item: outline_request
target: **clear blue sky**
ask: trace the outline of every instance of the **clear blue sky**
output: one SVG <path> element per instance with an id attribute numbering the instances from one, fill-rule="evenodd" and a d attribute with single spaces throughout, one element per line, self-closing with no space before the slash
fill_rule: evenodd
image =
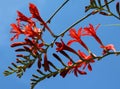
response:
<path id="1" fill-rule="evenodd" d="M 15 22 L 16 16 L 17 18 L 16 10 L 19 10 L 25 14 L 29 16 L 28 6 L 29 2 L 31 2 L 37 5 L 40 11 L 42 17 L 46 20 L 50 17 L 50 16 L 56 9 L 64 0 L 2 0 L 0 3 L 0 54 L 0 89 L 30 89 L 30 79 L 33 72 L 36 72 L 33 70 L 28 70 L 21 79 L 17 78 L 15 74 L 12 75 L 4 78 L 3 71 L 6 70 L 9 65 L 11 65 L 10 63 L 15 61 L 15 54 L 14 49 L 10 48 L 10 37 L 13 36 L 9 33 L 11 28 L 9 24 Z M 92 65 L 93 67 L 93 71 L 84 76 L 79 75 L 79 77 L 76 77 L 72 74 L 68 75 L 67 77 L 63 79 L 62 77 L 58 76 L 54 78 L 47 79 L 38 84 L 35 88 L 36 89 L 120 89 L 120 56 L 110 55 L 112 56 L 107 57 L 100 61 L 99 61 Z M 101 25 L 97 32 L 100 37 L 104 43 L 105 44 L 113 43 L 118 51 L 119 49 L 120 51 L 120 39 L 119 41 L 120 35 L 120 26 L 105 26 L 108 24 L 120 24 L 120 21 L 112 17 L 107 17 L 101 15 L 97 15 L 90 17 L 83 22 L 82 22 L 75 27 L 76 28 L 87 26 L 90 22 L 94 25 L 101 24 Z M 59 12 L 53 20 L 50 26 L 53 29 L 55 33 L 59 33 L 63 31 L 70 25 L 77 20 L 85 15 L 84 10 L 84 6 L 88 5 L 88 0 L 70 0 L 68 4 Z M 96 54 L 98 54 L 102 52 L 97 49 L 98 44 L 94 41 L 90 40 L 85 39 L 86 42 Z M 116 2 L 120 0 L 115 0 Z M 47 39 L 50 38 L 46 36 Z M 114 6 L 112 9 L 114 10 Z M 63 40 L 67 40 L 67 37 L 66 39 Z"/>

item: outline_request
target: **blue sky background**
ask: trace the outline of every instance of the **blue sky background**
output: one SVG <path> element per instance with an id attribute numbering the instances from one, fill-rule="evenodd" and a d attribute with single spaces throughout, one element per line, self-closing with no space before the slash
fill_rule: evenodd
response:
<path id="1" fill-rule="evenodd" d="M 30 89 L 30 81 L 31 75 L 36 71 L 32 69 L 33 70 L 28 70 L 21 79 L 17 78 L 15 74 L 11 75 L 7 77 L 4 77 L 3 73 L 11 63 L 15 61 L 15 54 L 14 49 L 10 48 L 10 37 L 13 36 L 9 33 L 11 28 L 10 25 L 11 23 L 15 22 L 16 16 L 17 18 L 16 10 L 19 10 L 24 13 L 24 14 L 29 16 L 28 6 L 29 2 L 31 2 L 37 5 L 40 11 L 41 15 L 44 19 L 45 20 L 47 20 L 51 15 L 59 6 L 65 0 L 4 0 L 0 2 L 0 53 L 0 89 Z M 112 56 L 107 57 L 100 61 L 99 61 L 92 65 L 93 67 L 93 71 L 84 76 L 79 75 L 79 77 L 76 77 L 72 74 L 68 75 L 63 79 L 62 77 L 58 76 L 54 78 L 47 79 L 38 84 L 35 88 L 36 89 L 120 89 L 120 69 L 119 71 L 120 65 L 120 56 L 110 55 Z M 119 41 L 120 35 L 120 26 L 107 26 L 105 25 L 112 24 L 120 24 L 119 20 L 113 17 L 107 17 L 100 15 L 96 15 L 90 17 L 84 21 L 78 24 L 75 28 L 77 29 L 80 27 L 88 26 L 89 23 L 93 23 L 91 24 L 96 25 L 100 23 L 101 25 L 97 32 L 104 44 L 106 44 L 113 43 L 118 51 L 120 50 L 120 39 Z M 66 6 L 56 15 L 49 26 L 53 29 L 55 33 L 59 33 L 65 30 L 67 27 L 80 18 L 81 18 L 88 13 L 84 13 L 84 6 L 88 5 L 88 0 L 70 0 Z M 92 50 L 94 52 L 97 54 L 101 54 L 101 50 L 99 50 L 99 45 L 91 38 L 85 38 L 84 40 L 86 43 Z M 112 6 L 112 10 L 115 11 L 115 5 L 110 5 Z M 45 36 L 45 39 L 49 39 L 49 36 Z M 64 38 L 65 42 L 67 42 L 68 38 Z M 76 45 L 75 49 L 79 48 Z M 120 0 L 115 0 L 116 2 Z"/>

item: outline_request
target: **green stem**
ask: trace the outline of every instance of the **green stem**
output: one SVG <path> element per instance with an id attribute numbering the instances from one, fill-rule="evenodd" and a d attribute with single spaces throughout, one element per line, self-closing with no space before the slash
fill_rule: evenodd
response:
<path id="1" fill-rule="evenodd" d="M 84 20 L 90 16 L 93 15 L 92 12 L 90 13 L 77 21 L 70 26 L 64 31 L 57 36 L 55 38 L 51 44 L 49 46 L 53 47 L 54 44 L 57 39 L 62 36 L 63 37 L 66 32 L 70 30 L 70 28 L 74 27 L 76 25 Z"/>
<path id="2" fill-rule="evenodd" d="M 65 36 L 63 35 L 73 27 L 87 18 L 93 14 L 91 13 L 89 13 L 89 14 L 80 19 L 74 23 L 64 31 L 60 34 L 57 36 Z"/>
<path id="3" fill-rule="evenodd" d="M 113 13 L 108 11 L 111 15 L 120 20 L 120 17 L 117 16 Z"/>
<path id="4" fill-rule="evenodd" d="M 100 11 L 103 10 L 109 13 L 110 13 L 110 15 L 115 17 L 116 18 L 120 20 L 120 17 L 116 16 L 115 14 L 110 11 L 110 9 L 108 9 L 107 10 L 102 7 L 108 6 L 107 7 L 109 8 L 108 5 L 116 0 L 111 0 L 111 1 L 100 7 L 98 7 L 96 8 Z"/>
<path id="5" fill-rule="evenodd" d="M 103 58 L 108 56 L 112 54 L 119 55 L 120 55 L 120 54 L 119 50 L 118 52 L 108 52 L 107 54 L 100 56 L 95 57 L 94 59 L 98 59 L 99 60 L 103 59 Z"/>
<path id="6" fill-rule="evenodd" d="M 33 89 L 36 85 L 37 84 L 43 80 L 47 78 L 49 78 L 53 76 L 54 78 L 55 76 L 53 75 L 56 75 L 67 69 L 69 70 L 70 69 L 75 67 L 73 66 L 78 66 L 83 62 L 78 62 L 80 63 L 74 63 L 73 65 L 64 67 L 64 68 L 59 69 L 55 71 L 49 72 L 51 73 L 46 74 L 41 77 L 37 77 L 39 78 L 34 82 L 31 83 L 32 87 L 31 85 L 31 89 Z M 103 58 L 108 56 L 112 54 L 119 55 L 120 55 L 120 54 L 119 50 L 118 52 L 108 52 L 107 54 L 100 56 L 94 57 L 90 59 L 89 60 L 90 61 L 87 60 L 83 60 L 88 63 L 91 61 L 90 60 L 91 60 L 95 59 L 93 60 L 98 59 L 99 60 L 103 59 Z"/>
<path id="7" fill-rule="evenodd" d="M 53 18 L 58 12 L 59 10 L 60 12 L 60 9 L 70 0 L 67 0 L 57 9 L 47 21 L 47 23 L 51 22 L 51 18 L 52 20 Z"/>

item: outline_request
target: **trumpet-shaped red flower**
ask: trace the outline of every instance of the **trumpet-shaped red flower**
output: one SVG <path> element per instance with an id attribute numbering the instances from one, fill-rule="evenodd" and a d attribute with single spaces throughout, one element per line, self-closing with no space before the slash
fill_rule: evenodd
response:
<path id="1" fill-rule="evenodd" d="M 39 13 L 38 9 L 34 4 L 30 3 L 29 6 L 29 10 L 32 15 L 32 18 L 36 18 L 39 22 L 40 20 L 41 25 L 43 25 L 51 34 L 52 35 L 54 36 L 53 32 L 51 30 L 46 23 L 41 17 Z"/>
<path id="2" fill-rule="evenodd" d="M 24 34 L 24 30 L 20 30 L 22 29 L 17 25 L 15 24 L 11 24 L 12 30 L 11 29 L 10 33 L 14 33 L 15 34 L 11 39 L 12 42 L 16 37 L 17 40 L 20 34 Z"/>
<path id="3" fill-rule="evenodd" d="M 75 76 L 78 76 L 78 73 L 82 75 L 86 75 L 87 73 L 83 70 L 78 69 L 82 66 L 82 63 L 80 63 L 77 65 L 73 65 L 73 64 L 70 60 L 68 63 L 68 66 L 73 67 L 69 70 L 68 74 L 69 73 L 72 71 L 73 71 Z M 77 63 L 78 63 L 78 62 L 77 61 Z"/>
<path id="4" fill-rule="evenodd" d="M 76 54 L 78 53 L 73 49 L 65 44 L 61 38 L 61 42 L 55 42 L 56 46 L 57 46 L 56 50 L 59 52 L 60 51 L 66 50 Z"/>
<path id="5" fill-rule="evenodd" d="M 39 39 L 41 38 L 42 31 L 38 28 L 36 27 L 32 27 L 31 25 L 27 25 L 24 27 L 25 31 L 24 34 L 29 37 L 33 38 L 37 37 L 35 38 Z"/>
<path id="6" fill-rule="evenodd" d="M 67 69 L 63 69 L 60 73 L 60 74 L 63 78 L 69 73 L 70 69 L 66 68 Z"/>
<path id="7" fill-rule="evenodd" d="M 81 68 L 77 65 L 73 65 L 73 64 L 70 60 L 68 63 L 68 68 L 66 68 L 62 70 L 61 69 L 60 75 L 64 78 L 68 73 L 73 72 L 75 76 L 78 76 L 78 73 L 82 75 L 86 75 L 87 73 L 85 71 L 81 70 L 78 69 Z"/>
<path id="8" fill-rule="evenodd" d="M 39 51 L 44 52 L 44 49 L 42 47 L 45 45 L 43 43 L 39 43 L 37 42 L 33 39 L 31 40 L 27 38 L 26 37 L 24 42 L 13 42 L 15 43 L 11 44 L 11 47 L 15 47 L 20 46 L 28 45 L 30 47 L 28 48 L 27 49 L 30 51 L 32 51 L 30 52 L 36 55 L 36 51 L 37 52 Z M 25 51 L 26 49 L 26 47 L 27 46 L 25 46 Z"/>
<path id="9" fill-rule="evenodd" d="M 28 37 L 40 39 L 41 37 L 42 31 L 38 28 L 34 26 L 34 27 L 30 25 L 26 25 L 21 29 L 18 25 L 14 24 L 11 24 L 12 28 L 11 33 L 14 33 L 15 34 L 11 39 L 12 42 L 16 37 L 18 40 L 19 35 L 23 34 Z"/>
<path id="10" fill-rule="evenodd" d="M 11 44 L 11 47 L 15 47 L 25 45 L 27 45 L 27 42 L 13 42 L 15 43 Z"/>
<path id="11" fill-rule="evenodd" d="M 35 23 L 36 22 L 32 21 L 32 19 L 26 16 L 22 13 L 19 11 L 17 11 L 18 16 L 17 20 L 19 24 L 21 21 L 27 22 L 32 25 L 35 25 Z"/>
<path id="12" fill-rule="evenodd" d="M 32 15 L 32 18 L 36 18 L 37 20 L 41 21 L 42 17 L 41 19 L 38 8 L 33 4 L 31 2 L 29 5 L 29 10 Z"/>
<path id="13" fill-rule="evenodd" d="M 73 27 L 71 30 L 70 28 L 69 34 L 70 32 L 70 36 L 74 39 L 68 41 L 67 45 L 70 46 L 73 42 L 77 42 L 81 44 L 87 51 L 88 49 L 88 48 L 85 43 L 81 40 L 82 32 L 82 28 L 79 29 L 77 33 L 76 31 Z"/>
<path id="14" fill-rule="evenodd" d="M 75 76 L 78 76 L 78 73 L 82 75 L 86 75 L 87 73 L 83 70 L 87 67 L 89 71 L 92 71 L 92 67 L 90 63 L 94 63 L 95 62 L 92 55 L 88 55 L 88 56 L 84 53 L 79 50 L 78 51 L 78 55 L 84 60 L 77 60 L 79 61 L 75 63 L 77 64 L 73 64 L 73 62 L 69 61 L 68 64 L 68 66 L 70 66 L 69 70 L 66 70 L 64 74 L 63 72 L 63 76 L 65 76 L 67 71 L 67 73 L 70 73 L 72 71 L 73 71 Z M 82 68 L 82 70 L 79 69 Z"/>
<path id="15" fill-rule="evenodd" d="M 44 70 L 47 71 L 50 69 L 48 61 L 47 55 L 48 54 L 44 53 Z"/>
<path id="16" fill-rule="evenodd" d="M 78 54 L 85 60 L 79 61 L 82 62 L 83 68 L 84 70 L 87 66 L 88 68 L 89 69 L 87 70 L 92 71 L 92 67 L 91 67 L 90 63 L 94 63 L 95 62 L 93 58 L 92 60 L 93 56 L 92 55 L 88 55 L 88 56 L 84 53 L 79 50 L 78 49 Z"/>
<path id="17" fill-rule="evenodd" d="M 82 32 L 82 36 L 93 36 L 100 45 L 104 45 L 103 44 L 99 37 L 97 36 L 96 31 L 100 25 L 98 25 L 95 29 L 92 24 L 89 24 L 89 27 L 85 27 L 83 31 Z"/>
<path id="18" fill-rule="evenodd" d="M 103 55 L 107 53 L 108 51 L 113 50 L 115 53 L 116 51 L 116 50 L 113 44 L 109 44 L 105 46 L 101 46 L 102 49 L 103 47 Z"/>

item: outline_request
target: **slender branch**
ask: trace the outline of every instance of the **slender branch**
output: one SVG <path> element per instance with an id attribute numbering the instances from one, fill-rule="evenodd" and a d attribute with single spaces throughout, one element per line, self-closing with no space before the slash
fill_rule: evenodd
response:
<path id="1" fill-rule="evenodd" d="M 116 0 L 110 0 L 112 1 L 108 2 L 104 5 L 100 7 L 98 7 L 96 8 L 100 11 L 103 10 L 111 14 L 110 15 L 110 16 L 114 16 L 116 18 L 120 20 L 120 17 L 117 16 L 108 9 L 107 10 L 102 7 L 105 7 L 107 5 L 108 7 L 108 3 L 109 4 L 115 1 Z"/>
<path id="2" fill-rule="evenodd" d="M 43 80 L 47 78 L 49 78 L 53 76 L 54 78 L 55 76 L 56 75 L 62 72 L 66 69 L 68 69 L 68 70 L 74 67 L 75 66 L 77 66 L 81 64 L 83 62 L 78 62 L 80 63 L 74 63 L 70 66 L 67 66 L 63 68 L 57 70 L 44 75 L 44 76 L 36 78 L 38 79 L 36 80 L 35 81 L 31 83 L 31 89 L 33 89 L 36 85 L 37 84 Z M 103 59 L 103 58 L 108 56 L 112 54 L 119 55 L 120 55 L 120 54 L 119 50 L 118 52 L 109 52 L 104 55 L 95 57 L 89 59 L 89 61 L 88 60 L 83 60 L 86 61 L 88 64 L 90 61 L 91 60 L 95 59 L 94 60 L 96 59 L 99 60 Z"/>
<path id="3" fill-rule="evenodd" d="M 119 50 L 118 52 L 108 52 L 107 54 L 100 56 L 95 57 L 95 59 L 101 60 L 102 59 L 105 57 L 110 56 L 108 55 L 115 54 L 116 56 L 120 55 L 120 54 Z"/>
<path id="4" fill-rule="evenodd" d="M 64 31 L 57 36 L 55 36 L 55 38 L 51 44 L 49 45 L 47 49 L 48 49 L 50 45 L 52 48 L 54 44 L 57 39 L 62 36 L 63 37 L 65 33 L 69 31 L 71 27 L 72 28 L 73 27 L 87 18 L 92 15 L 94 15 L 101 11 L 101 8 L 97 8 L 97 9 L 88 14 L 82 18 L 81 18 L 74 23 L 70 26 Z M 66 0 L 61 6 L 59 10 L 58 8 L 58 11 L 56 11 L 53 15 L 53 17 L 66 3 L 70 0 Z M 115 0 L 111 0 L 111 1 L 106 4 L 109 4 L 111 3 Z M 105 7 L 107 5 L 104 5 L 100 7 Z M 51 18 L 53 18 L 52 15 Z M 50 20 L 49 18 L 48 22 Z"/>
<path id="5" fill-rule="evenodd" d="M 57 36 L 55 38 L 51 44 L 49 46 L 53 47 L 54 44 L 57 39 L 62 36 L 63 37 L 66 32 L 70 30 L 70 28 L 74 27 L 76 25 L 84 20 L 90 16 L 93 15 L 92 12 L 90 13 L 82 18 L 81 18 L 70 26 L 64 31 Z M 48 48 L 49 48 L 49 47 L 48 46 Z"/>
<path id="6" fill-rule="evenodd" d="M 91 13 L 89 13 L 89 14 L 80 19 L 74 23 L 64 31 L 60 34 L 58 35 L 60 36 L 64 36 L 65 33 L 70 30 L 70 28 L 74 27 L 76 25 L 81 22 L 93 14 Z"/>
<path id="7" fill-rule="evenodd" d="M 102 8 L 97 8 L 97 9 L 93 11 L 87 15 L 80 19 L 74 23 L 64 31 L 60 34 L 57 36 L 64 36 L 64 35 L 68 30 L 69 32 L 69 29 L 73 27 L 87 18 L 92 15 L 94 15 L 100 11 L 101 9 Z M 113 16 L 119 19 L 120 19 L 120 18 L 119 18 L 112 13 L 111 13 Z M 106 4 L 109 4 L 111 3 L 115 0 L 111 0 L 111 1 Z M 107 6 L 105 5 L 101 6 L 103 7 Z M 94 14 L 92 13 L 95 12 Z"/>
<path id="8" fill-rule="evenodd" d="M 58 10 L 59 12 L 61 8 L 62 10 L 62 7 L 70 0 L 67 0 L 57 9 L 47 21 L 47 23 L 52 21 L 51 20 L 58 12 Z"/>
<path id="9" fill-rule="evenodd" d="M 110 11 L 108 11 L 111 15 L 120 20 L 120 17 L 116 16 L 115 14 Z"/>

